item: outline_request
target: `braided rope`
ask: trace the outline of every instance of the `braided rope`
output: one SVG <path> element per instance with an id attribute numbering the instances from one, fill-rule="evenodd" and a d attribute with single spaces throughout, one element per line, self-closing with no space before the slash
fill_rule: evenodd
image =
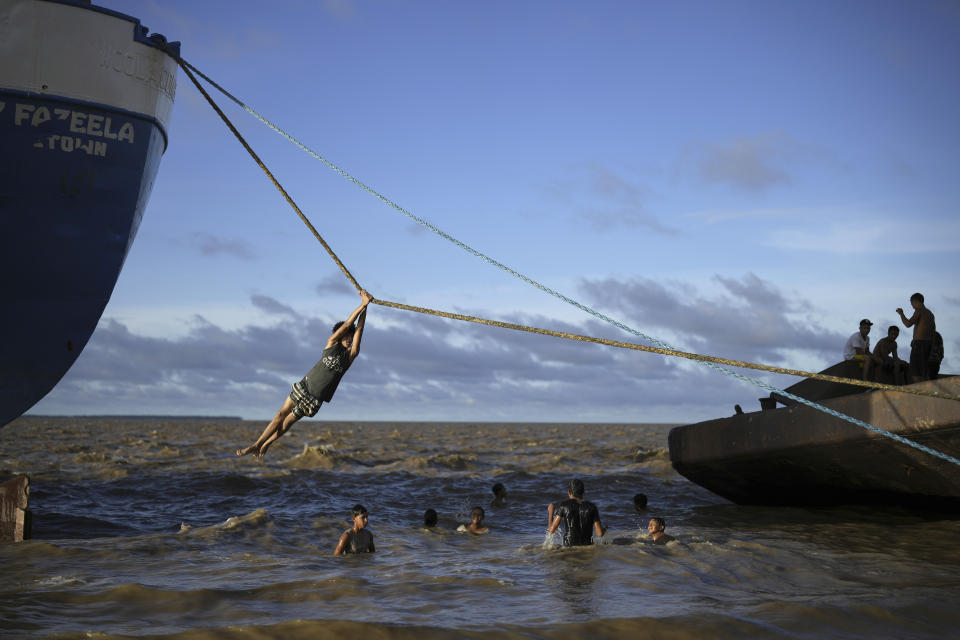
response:
<path id="1" fill-rule="evenodd" d="M 178 59 L 179 64 L 189 78 L 234 135 L 284 197 L 300 218 L 317 239 L 354 287 L 359 291 L 361 287 L 350 271 L 346 267 L 284 188 L 278 181 L 211 97 L 199 83 L 187 67 L 194 68 L 182 59 Z"/>
<path id="2" fill-rule="evenodd" d="M 247 112 L 364 190 L 416 222 L 488 263 L 555 297 L 564 301 L 605 322 L 652 343 L 658 347 L 621 342 L 497 321 L 376 299 L 371 301 L 382 306 L 453 319 L 570 339 L 693 359 L 727 375 L 806 405 L 952 463 L 960 466 L 959 459 L 791 393 L 721 366 L 717 363 L 741 367 L 809 377 L 960 401 L 956 396 L 826 375 L 797 371 L 679 351 L 660 341 L 586 306 L 512 269 L 453 237 L 426 221 L 409 212 L 307 147 L 263 117 L 183 59 L 178 59 L 179 63 L 189 78 L 295 211 L 357 290 L 361 286 L 230 121 L 192 74 L 192 70 Z"/>
<path id="3" fill-rule="evenodd" d="M 680 351 L 563 332 L 448 312 L 394 302 L 374 299 L 372 303 L 387 307 L 457 320 L 568 339 L 685 358 L 707 363 L 720 362 L 734 366 L 742 366 L 752 368 L 761 368 L 765 366 Z M 791 393 L 776 388 L 761 381 L 752 379 L 736 372 L 728 371 L 733 376 L 766 389 L 833 416 L 892 439 L 896 441 L 960 466 L 960 459 L 933 449 L 894 433 L 885 430 L 817 403 Z M 819 377 L 852 384 L 860 381 L 832 376 Z M 883 385 L 891 390 L 906 393 L 906 388 Z M 956 397 L 943 394 L 948 399 L 957 399 Z M 791 370 L 781 370 L 785 373 Z"/>
<path id="4" fill-rule="evenodd" d="M 185 65 L 209 83 L 229 99 L 267 126 L 362 189 L 412 220 L 482 260 L 547 293 L 605 322 L 658 346 L 650 351 L 667 355 L 675 355 L 703 362 L 709 366 L 714 363 L 861 386 L 871 388 L 903 392 L 923 396 L 960 401 L 960 397 L 940 392 L 905 388 L 881 383 L 771 366 L 743 361 L 701 355 L 680 351 L 661 341 L 632 328 L 540 283 L 473 248 L 397 204 L 308 147 L 267 119 L 182 58 L 181 65 Z M 292 205 L 303 220 L 359 291 L 359 286 L 340 261 L 299 209 Z M 257 161 L 291 203 L 290 199 L 257 157 Z M 787 393 L 772 387 L 768 387 L 777 393 L 790 397 Z M 719 367 L 713 367 L 727 374 L 734 373 Z M 232 131 L 239 136 L 232 125 L 225 119 Z M 247 143 L 240 137 L 242 144 L 248 148 Z M 751 379 L 743 378 L 753 384 L 757 383 Z M 225 118 L 219 108 L 213 107 Z"/>

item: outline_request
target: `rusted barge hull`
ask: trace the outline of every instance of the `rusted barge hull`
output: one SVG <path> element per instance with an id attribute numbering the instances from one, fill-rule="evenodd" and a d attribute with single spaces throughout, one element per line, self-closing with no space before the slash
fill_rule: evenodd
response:
<path id="1" fill-rule="evenodd" d="M 737 415 L 674 428 L 669 435 L 670 460 L 678 472 L 699 485 L 734 502 L 744 504 L 783 505 L 886 504 L 960 511 L 960 466 L 812 408 L 800 405 Z M 828 407 L 960 459 L 960 402 L 891 391 L 872 391 L 818 401 Z M 960 396 L 960 377 L 954 376 L 910 385 Z"/>

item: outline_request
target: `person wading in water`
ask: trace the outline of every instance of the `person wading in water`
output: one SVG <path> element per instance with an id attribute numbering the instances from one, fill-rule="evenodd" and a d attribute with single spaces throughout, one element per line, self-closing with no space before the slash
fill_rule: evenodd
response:
<path id="1" fill-rule="evenodd" d="M 605 534 L 606 528 L 602 526 L 598 509 L 593 503 L 584 499 L 584 483 L 578 479 L 572 479 L 568 484 L 568 499 L 557 504 L 554 509 L 549 509 L 551 520 L 548 530 L 550 534 L 554 534 L 563 522 L 564 526 L 563 541 L 563 546 L 579 546 L 591 544 L 594 531 L 599 539 Z"/>

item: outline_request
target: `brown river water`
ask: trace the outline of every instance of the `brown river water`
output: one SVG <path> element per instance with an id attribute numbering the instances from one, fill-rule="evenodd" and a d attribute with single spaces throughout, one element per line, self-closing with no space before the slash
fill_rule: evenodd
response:
<path id="1" fill-rule="evenodd" d="M 874 638 L 946 638 L 960 635 L 960 517 L 858 506 L 815 510 L 734 506 L 673 472 L 666 447 L 667 425 L 629 424 L 341 423 L 302 421 L 261 460 L 234 457 L 234 450 L 254 439 L 264 423 L 190 418 L 22 418 L 0 429 L 0 475 L 30 474 L 33 540 L 0 546 L 0 637 L 331 638 Z M 546 505 L 565 497 L 565 484 L 572 476 L 582 478 L 609 531 L 595 546 L 563 550 L 546 531 Z M 377 553 L 337 558 L 331 554 L 356 502 L 367 506 Z M 475 505 L 485 506 L 490 533 L 480 536 L 454 532 Z M 662 516 L 676 541 L 664 546 L 651 544 L 645 531 L 649 516 Z M 425 508 L 438 510 L 441 525 L 433 532 L 421 526 Z M 490 507 L 494 482 L 507 485 L 506 504 Z M 649 510 L 638 515 L 631 502 L 637 491 L 649 496 Z"/>

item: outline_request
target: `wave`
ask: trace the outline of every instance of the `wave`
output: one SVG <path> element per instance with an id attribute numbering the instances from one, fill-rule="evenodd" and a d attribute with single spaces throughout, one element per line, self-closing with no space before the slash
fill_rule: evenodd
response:
<path id="1" fill-rule="evenodd" d="M 53 539 L 76 539 L 127 536 L 137 534 L 137 529 L 131 526 L 102 517 L 95 517 L 50 511 L 34 514 L 32 532 L 33 538 L 38 540 Z"/>
<path id="2" fill-rule="evenodd" d="M 353 467 L 360 466 L 360 462 L 353 457 L 340 453 L 331 445 L 324 444 L 313 446 L 305 444 L 301 453 L 283 463 L 287 467 L 299 469 L 343 470 Z"/>
<path id="3" fill-rule="evenodd" d="M 477 621 L 466 621 L 454 628 L 435 626 L 344 620 L 297 620 L 265 625 L 234 625 L 223 627 L 201 628 L 149 636 L 158 640 L 223 640 L 253 638 L 289 638 L 294 640 L 320 637 L 341 638 L 361 637 L 390 638 L 394 640 L 460 640 L 467 638 L 478 640 L 524 640 L 535 637 L 547 640 L 591 637 L 614 638 L 630 637 L 647 638 L 669 637 L 678 640 L 694 640 L 705 637 L 772 637 L 767 625 L 720 614 L 703 616 L 681 616 L 666 618 L 616 618 L 586 622 L 552 623 L 545 619 L 534 625 L 507 624 L 503 625 L 484 625 Z M 806 633 L 799 637 L 811 637 Z"/>
<path id="4" fill-rule="evenodd" d="M 479 470 L 482 465 L 478 464 L 477 456 L 457 453 L 445 453 L 420 456 L 412 456 L 393 461 L 387 464 L 378 465 L 378 471 L 406 471 L 414 473 L 421 472 L 444 471 L 453 471 L 458 472 Z"/>
<path id="5" fill-rule="evenodd" d="M 178 535 L 186 535 L 199 536 L 208 535 L 225 531 L 258 529 L 270 521 L 268 512 L 262 507 L 242 516 L 233 516 L 218 524 L 199 527 L 193 527 L 185 523 L 181 523 Z"/>
<path id="6" fill-rule="evenodd" d="M 398 457 L 395 452 L 364 452 L 360 455 L 345 453 L 328 444 L 312 446 L 305 443 L 300 453 L 282 463 L 284 467 L 291 469 L 370 473 L 391 472 L 406 472 L 416 475 L 479 473 L 487 475 L 498 473 L 521 473 L 538 474 L 563 469 L 569 472 L 586 473 L 597 469 L 596 450 L 582 455 L 571 451 L 554 452 L 523 449 L 498 451 L 493 454 L 441 451 L 410 451 L 407 455 Z M 673 471 L 667 447 L 649 448 L 640 447 L 628 453 L 621 449 L 609 452 L 603 457 L 620 472 L 638 466 L 657 472 Z"/>
<path id="7" fill-rule="evenodd" d="M 384 472 L 406 471 L 414 474 L 439 471 L 457 472 L 474 471 L 483 468 L 476 455 L 460 453 L 439 453 L 427 455 L 410 455 L 398 458 L 392 456 L 386 459 L 364 459 L 341 453 L 331 445 L 324 444 L 315 446 L 305 444 L 301 452 L 283 463 L 287 468 L 332 471 Z"/>
<path id="8" fill-rule="evenodd" d="M 60 574 L 39 579 L 35 582 L 38 586 L 46 588 L 58 588 L 79 586 L 87 584 L 87 580 L 83 577 L 79 575 L 58 575 Z"/>
<path id="9" fill-rule="evenodd" d="M 637 465 L 645 471 L 658 476 L 675 476 L 676 472 L 673 467 L 670 457 L 669 449 L 665 447 L 651 448 L 646 448 L 640 447 L 632 454 L 633 465 Z"/>
<path id="10" fill-rule="evenodd" d="M 633 458 L 634 462 L 643 464 L 670 463 L 669 450 L 667 447 L 650 448 L 639 447 L 633 454 Z"/>
<path id="11" fill-rule="evenodd" d="M 275 483 L 268 474 L 257 476 L 246 475 L 236 472 L 216 473 L 201 473 L 181 476 L 171 487 L 174 495 L 182 495 L 187 499 L 195 494 L 198 483 L 202 484 L 206 492 L 218 495 L 232 496 L 253 493 L 259 491 L 270 491 L 275 487 Z"/>

